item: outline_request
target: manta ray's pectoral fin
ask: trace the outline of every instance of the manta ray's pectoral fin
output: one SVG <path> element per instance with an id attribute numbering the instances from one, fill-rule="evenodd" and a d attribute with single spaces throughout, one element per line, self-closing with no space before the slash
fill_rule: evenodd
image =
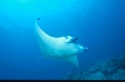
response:
<path id="1" fill-rule="evenodd" d="M 71 56 L 67 58 L 64 58 L 63 60 L 73 64 L 74 65 L 79 69 L 79 67 L 77 55 L 73 55 L 75 56 Z"/>

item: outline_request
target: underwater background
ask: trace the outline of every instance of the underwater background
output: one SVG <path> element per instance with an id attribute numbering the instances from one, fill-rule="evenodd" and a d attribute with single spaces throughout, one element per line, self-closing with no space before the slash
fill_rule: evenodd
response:
<path id="1" fill-rule="evenodd" d="M 67 36 L 67 35 L 79 37 L 78 43 L 82 45 L 91 48 L 87 51 L 84 51 L 78 55 L 80 70 L 85 70 L 92 66 L 95 63 L 99 61 L 112 59 L 113 58 L 118 58 L 125 55 L 125 0 L 0 0 L 0 79 L 3 80 L 34 80 L 32 79 L 39 80 L 44 80 L 63 79 L 69 72 L 73 71 L 77 71 L 76 67 L 68 63 L 61 61 L 56 60 L 48 59 L 44 57 L 36 61 L 35 60 L 43 56 L 41 52 L 36 38 L 34 29 L 35 27 L 35 22 L 38 17 L 42 18 L 39 23 L 40 27 L 46 32 L 52 36 Z"/>

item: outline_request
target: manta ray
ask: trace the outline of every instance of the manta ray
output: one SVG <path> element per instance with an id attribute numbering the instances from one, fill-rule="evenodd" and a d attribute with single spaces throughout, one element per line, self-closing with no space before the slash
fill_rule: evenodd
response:
<path id="1" fill-rule="evenodd" d="M 77 56 L 79 52 L 80 54 L 80 52 L 88 50 L 88 48 L 86 47 L 84 47 L 80 45 L 76 42 L 78 39 L 78 37 L 65 36 L 59 37 L 55 37 L 51 36 L 43 31 L 39 26 L 38 23 L 39 20 L 41 20 L 39 17 L 36 21 L 35 26 L 35 32 L 37 39 L 41 52 L 42 53 L 44 57 L 54 59 L 61 60 L 69 62 L 74 65 L 78 68 L 79 68 L 79 66 Z"/>

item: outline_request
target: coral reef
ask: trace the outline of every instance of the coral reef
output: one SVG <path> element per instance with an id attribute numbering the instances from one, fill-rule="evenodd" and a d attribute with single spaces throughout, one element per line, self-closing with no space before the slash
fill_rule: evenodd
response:
<path id="1" fill-rule="evenodd" d="M 114 59 L 100 61 L 93 65 L 89 68 L 85 70 L 77 71 L 73 71 L 68 74 L 64 79 L 65 80 L 125 80 L 125 55 L 120 58 L 116 59 Z"/>
<path id="2" fill-rule="evenodd" d="M 99 72 L 92 74 L 85 78 L 84 80 L 106 80 L 106 76 L 100 71 Z"/>

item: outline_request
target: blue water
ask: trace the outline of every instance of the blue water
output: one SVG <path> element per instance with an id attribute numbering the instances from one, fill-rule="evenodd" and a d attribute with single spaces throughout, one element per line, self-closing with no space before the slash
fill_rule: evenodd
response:
<path id="1" fill-rule="evenodd" d="M 78 36 L 79 38 L 78 43 L 91 49 L 87 51 L 78 54 L 80 69 L 82 70 L 86 69 L 94 63 L 101 60 L 109 59 L 118 57 L 125 53 L 125 0 L 0 0 L 0 79 L 8 80 L 9 79 L 13 80 L 38 79 L 42 80 L 45 79 L 61 79 L 65 77 L 70 71 L 77 70 L 77 68 L 68 63 L 61 61 L 48 59 L 44 57 L 40 60 L 34 61 L 42 56 L 35 34 L 34 29 L 36 19 L 40 16 L 41 20 L 39 23 L 40 26 L 44 31 L 53 36 L 67 36 L 65 35 Z"/>

